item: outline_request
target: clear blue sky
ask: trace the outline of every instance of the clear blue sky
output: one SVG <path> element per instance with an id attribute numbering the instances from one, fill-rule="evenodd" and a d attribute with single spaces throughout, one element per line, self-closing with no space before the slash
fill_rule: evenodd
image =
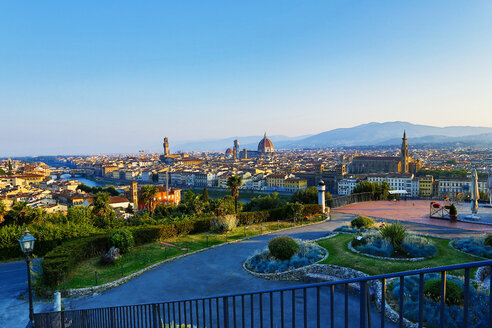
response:
<path id="1" fill-rule="evenodd" d="M 0 2 L 0 156 L 82 153 L 136 152 L 140 149 L 161 150 L 161 137 L 168 136 L 171 141 L 262 134 L 304 135 L 370 122 L 399 120 L 439 126 L 454 125 L 492 126 L 492 0 L 402 1 L 163 1 L 23 1 L 7 0 Z"/>

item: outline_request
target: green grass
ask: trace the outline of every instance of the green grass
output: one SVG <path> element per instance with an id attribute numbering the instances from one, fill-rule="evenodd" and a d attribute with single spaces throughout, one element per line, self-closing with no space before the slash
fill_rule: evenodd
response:
<path id="1" fill-rule="evenodd" d="M 97 285 L 99 285 L 113 281 L 136 272 L 155 263 L 190 252 L 200 250 L 213 245 L 221 244 L 226 242 L 226 234 L 202 233 L 203 234 L 188 235 L 164 240 L 165 242 L 174 244 L 176 247 L 167 246 L 157 242 L 135 247 L 121 257 L 114 266 L 110 266 L 104 267 L 99 264 L 99 257 L 89 259 L 81 263 L 66 279 L 65 289 L 69 289 L 96 286 L 95 273 L 97 270 Z M 252 225 L 245 228 L 244 226 L 238 227 L 227 233 L 227 241 L 233 241 L 271 231 L 302 225 L 306 223 L 300 222 L 296 224 L 289 222 L 269 222 L 262 225 Z M 320 216 L 309 222 L 316 222 L 322 220 Z M 63 289 L 63 283 L 56 287 L 60 290 Z M 123 276 L 122 274 L 121 265 L 123 268 Z"/>
<path id="2" fill-rule="evenodd" d="M 431 239 L 438 250 L 438 254 L 431 258 L 420 261 L 413 262 L 409 261 L 397 261 L 376 259 L 357 254 L 349 250 L 347 245 L 354 235 L 340 234 L 335 237 L 318 241 L 319 245 L 325 248 L 329 251 L 329 257 L 320 263 L 348 267 L 360 271 L 370 275 L 375 275 L 413 270 L 463 263 L 476 262 L 477 258 L 458 252 L 448 246 L 449 240 L 428 237 Z M 464 275 L 463 270 L 459 270 L 451 273 L 457 275 Z"/>

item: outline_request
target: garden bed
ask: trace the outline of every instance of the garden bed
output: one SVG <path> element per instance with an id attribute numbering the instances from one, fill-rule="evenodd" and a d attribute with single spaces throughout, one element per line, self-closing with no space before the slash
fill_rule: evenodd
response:
<path id="1" fill-rule="evenodd" d="M 446 280 L 447 282 L 447 293 L 445 309 L 445 317 L 446 327 L 453 328 L 458 328 L 463 326 L 463 282 L 461 278 L 454 276 L 448 276 Z M 440 327 L 440 275 L 435 273 L 425 275 L 423 315 L 423 321 L 426 327 Z M 469 316 L 469 327 L 487 327 L 488 315 L 488 301 L 489 297 L 488 292 L 482 289 L 477 289 L 475 283 L 470 283 Z M 418 322 L 419 318 L 419 275 L 409 276 L 404 278 L 404 318 L 412 322 Z M 389 283 L 386 296 L 387 303 L 393 311 L 398 312 L 399 306 L 400 284 L 399 278 L 387 282 Z"/>
<path id="2" fill-rule="evenodd" d="M 470 238 L 466 238 L 454 240 L 450 242 L 450 246 L 461 252 L 474 256 L 485 259 L 492 259 L 492 247 L 484 245 L 484 242 L 487 236 L 480 236 L 482 237 Z"/>
<path id="3" fill-rule="evenodd" d="M 433 243 L 437 249 L 437 256 L 419 261 L 391 261 L 369 257 L 353 252 L 348 249 L 348 244 L 354 236 L 345 234 L 340 234 L 331 238 L 323 239 L 316 242 L 328 251 L 330 256 L 320 262 L 320 264 L 330 264 L 354 269 L 370 275 L 375 275 L 421 269 L 425 268 L 456 264 L 472 262 L 476 262 L 476 257 L 461 253 L 449 246 L 450 240 L 430 237 L 428 237 Z M 463 275 L 463 269 L 452 274 L 459 275 Z"/>
<path id="4" fill-rule="evenodd" d="M 315 243 L 300 240 L 296 240 L 298 244 L 298 248 L 297 253 L 293 255 L 288 259 L 280 260 L 272 255 L 268 247 L 262 250 L 257 252 L 246 260 L 243 266 L 247 271 L 264 275 L 284 273 L 288 272 L 320 262 L 328 257 L 328 251 Z"/>

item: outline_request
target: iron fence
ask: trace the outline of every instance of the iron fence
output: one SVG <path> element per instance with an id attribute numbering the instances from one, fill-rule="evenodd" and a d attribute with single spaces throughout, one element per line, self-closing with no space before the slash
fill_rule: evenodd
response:
<path id="1" fill-rule="evenodd" d="M 447 276 L 451 270 L 454 278 L 462 280 L 463 294 L 459 327 L 477 327 L 477 320 L 470 310 L 471 303 L 470 293 L 476 284 L 470 275 L 476 268 L 483 267 L 488 270 L 492 269 L 492 260 L 479 262 L 447 266 L 337 281 L 303 285 L 294 287 L 228 295 L 145 304 L 76 310 L 35 314 L 35 327 L 40 328 L 99 328 L 125 328 L 129 327 L 148 328 L 205 327 L 211 328 L 282 327 L 359 327 L 363 328 L 380 327 L 404 327 L 404 313 L 408 312 L 409 303 L 404 284 L 410 276 L 418 278 L 418 306 L 415 310 L 418 314 L 415 321 L 418 327 L 424 327 L 429 319 L 424 316 L 424 303 L 428 301 L 424 294 L 424 284 L 430 274 L 440 277 L 440 299 L 437 303 L 439 314 L 437 318 L 439 327 L 447 327 L 445 314 L 449 307 L 446 303 L 448 281 Z M 387 306 L 378 306 L 380 311 L 376 312 L 375 305 L 370 299 L 378 299 L 379 304 L 387 304 L 387 281 L 400 283 L 397 296 L 393 301 L 396 305 L 394 310 Z M 480 318 L 479 327 L 492 327 L 492 294 L 485 292 L 485 317 Z M 397 323 L 387 320 L 387 314 L 392 311 Z M 488 282 L 492 276 L 489 272 Z"/>

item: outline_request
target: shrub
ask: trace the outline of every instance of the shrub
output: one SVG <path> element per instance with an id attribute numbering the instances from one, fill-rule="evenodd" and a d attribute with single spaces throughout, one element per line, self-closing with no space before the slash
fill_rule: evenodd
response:
<path id="1" fill-rule="evenodd" d="M 489 235 L 485 238 L 484 243 L 485 246 L 492 247 L 492 234 L 490 235 Z"/>
<path id="2" fill-rule="evenodd" d="M 272 256 L 280 260 L 289 260 L 294 254 L 298 252 L 299 247 L 297 242 L 293 238 L 286 236 L 279 236 L 281 237 L 276 237 L 269 241 L 268 248 Z"/>
<path id="3" fill-rule="evenodd" d="M 492 258 L 492 248 L 485 245 L 485 237 L 479 237 L 477 238 L 465 238 L 454 241 L 454 246 L 461 251 L 482 257 L 488 258 Z"/>
<path id="4" fill-rule="evenodd" d="M 237 220 L 235 215 L 226 215 L 215 218 L 212 222 L 212 230 L 219 233 L 223 232 L 230 231 L 236 227 L 237 225 Z"/>
<path id="5" fill-rule="evenodd" d="M 134 239 L 132 234 L 129 230 L 125 229 L 120 229 L 122 230 L 117 230 L 112 232 L 110 235 L 109 240 L 110 246 L 114 246 L 118 248 L 122 254 L 127 253 L 135 244 Z"/>
<path id="6" fill-rule="evenodd" d="M 414 235 L 407 235 L 403 241 L 402 245 L 402 249 L 408 256 L 413 257 L 431 257 L 437 254 L 437 248 L 433 245 L 431 240 L 427 238 Z"/>
<path id="7" fill-rule="evenodd" d="M 374 220 L 368 217 L 364 216 L 358 216 L 351 221 L 351 226 L 359 229 L 362 228 L 370 228 L 374 226 L 375 224 Z"/>
<path id="8" fill-rule="evenodd" d="M 452 204 L 449 209 L 449 215 L 457 215 L 457 210 L 454 204 Z"/>
<path id="9" fill-rule="evenodd" d="M 402 245 L 404 239 L 407 235 L 406 228 L 404 225 L 399 222 L 395 222 L 395 223 L 382 226 L 380 229 L 380 233 L 383 238 L 390 242 L 395 249 L 400 249 Z"/>
<path id="10" fill-rule="evenodd" d="M 251 257 L 245 263 L 248 268 L 253 271 L 263 273 L 268 273 L 281 272 L 296 268 L 317 262 L 324 256 L 324 252 L 319 246 L 309 243 L 300 241 L 299 244 L 299 249 L 298 253 L 293 255 L 289 260 L 280 260 L 272 256 L 268 248 L 257 252 Z"/>
<path id="11" fill-rule="evenodd" d="M 483 327 L 483 323 L 488 322 L 489 315 L 488 306 L 488 293 L 483 291 L 477 290 L 471 283 L 470 288 L 470 304 L 469 311 L 470 327 Z M 415 322 L 419 319 L 419 275 L 404 277 L 404 309 L 403 307 L 404 316 L 409 320 Z M 440 327 L 440 304 L 429 298 L 425 297 L 423 307 L 423 321 L 427 323 L 426 327 Z M 459 328 L 463 327 L 463 306 L 449 305 L 444 308 L 447 328 Z M 398 278 L 394 283 L 391 294 L 397 303 L 399 302 L 400 292 L 400 282 Z M 424 280 L 440 280 L 440 274 L 424 274 Z M 450 276 L 446 280 L 455 282 L 463 289 L 463 282 Z"/>
<path id="12" fill-rule="evenodd" d="M 368 254 L 377 256 L 390 257 L 392 254 L 394 249 L 393 248 L 391 244 L 387 241 L 380 239 L 369 244 L 360 246 L 357 249 L 362 252 Z"/>
<path id="13" fill-rule="evenodd" d="M 404 239 L 402 245 L 402 249 L 408 256 L 416 258 L 419 257 L 431 257 L 437 254 L 437 248 L 432 244 L 431 240 L 427 238 L 414 235 L 407 235 Z"/>
<path id="14" fill-rule="evenodd" d="M 322 206 L 318 204 L 304 204 L 303 207 L 302 214 L 305 216 L 310 216 L 318 214 L 322 212 Z"/>
<path id="15" fill-rule="evenodd" d="M 447 279 L 446 282 L 446 297 L 445 302 L 448 306 L 451 305 L 461 305 L 463 291 L 461 287 L 455 282 L 451 280 Z M 432 279 L 434 280 L 429 280 L 425 282 L 424 287 L 424 295 L 435 302 L 440 302 L 441 298 L 441 279 Z"/>

